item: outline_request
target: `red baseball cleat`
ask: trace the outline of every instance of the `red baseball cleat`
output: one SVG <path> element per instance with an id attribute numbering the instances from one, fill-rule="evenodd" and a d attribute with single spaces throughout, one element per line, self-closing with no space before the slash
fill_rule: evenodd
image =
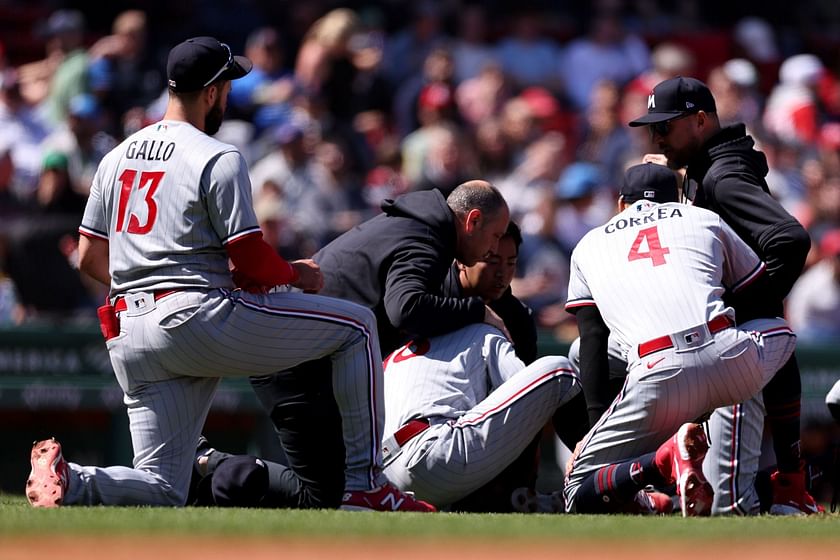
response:
<path id="1" fill-rule="evenodd" d="M 663 515 L 672 513 L 674 508 L 673 502 L 670 496 L 664 493 L 655 491 L 640 490 L 636 495 L 635 502 L 639 505 L 639 509 L 638 513 L 652 515 Z"/>
<path id="2" fill-rule="evenodd" d="M 68 482 L 69 468 L 61 453 L 61 445 L 54 439 L 45 440 L 34 442 L 31 454 L 31 471 L 26 484 L 26 493 L 28 500 L 33 507 L 41 507 L 50 508 L 62 505 Z"/>
<path id="3" fill-rule="evenodd" d="M 702 463 L 709 446 L 702 426 L 694 423 L 683 424 L 676 434 L 657 449 L 655 461 L 666 481 L 677 485 L 677 492 L 680 498 L 680 505 L 683 517 L 710 515 L 713 495 L 712 487 L 705 478 L 702 471 Z"/>
<path id="4" fill-rule="evenodd" d="M 794 473 L 783 473 L 776 471 L 771 476 L 771 482 L 773 489 L 773 503 L 770 509 L 770 514 L 777 515 L 807 515 L 824 513 L 825 509 L 821 505 L 817 504 L 806 488 L 804 469 Z"/>
<path id="5" fill-rule="evenodd" d="M 436 512 L 437 510 L 434 506 L 426 502 L 415 499 L 412 493 L 408 492 L 404 493 L 389 484 L 385 484 L 378 488 L 366 491 L 348 491 L 344 493 L 340 509 L 345 510 L 368 511 L 403 511 L 426 512 Z"/>

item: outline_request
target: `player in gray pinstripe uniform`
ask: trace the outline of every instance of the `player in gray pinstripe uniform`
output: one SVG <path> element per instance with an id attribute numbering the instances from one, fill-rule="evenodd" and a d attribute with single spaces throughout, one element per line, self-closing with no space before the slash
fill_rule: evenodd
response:
<path id="1" fill-rule="evenodd" d="M 755 481 L 761 455 L 762 423 L 750 422 L 749 418 L 764 417 L 763 397 L 759 394 L 744 402 L 715 409 L 705 424 L 710 447 L 703 464 L 703 471 L 714 491 L 711 515 L 753 515 L 759 513 L 761 502 Z M 615 337 L 609 336 L 607 349 L 609 368 L 609 391 L 607 395 L 610 400 L 619 393 L 627 374 L 626 350 L 620 348 Z M 579 337 L 570 346 L 568 357 L 576 372 L 580 372 Z M 589 407 L 591 424 L 595 424 L 610 402 L 594 405 Z M 582 387 L 586 387 L 587 380 L 582 380 Z"/>
<path id="2" fill-rule="evenodd" d="M 112 304 L 99 310 L 115 375 L 125 395 L 134 450 L 134 466 L 98 468 L 64 462 L 57 440 L 37 441 L 32 452 L 32 472 L 27 483 L 27 496 L 34 507 L 66 504 L 147 505 L 185 505 L 197 442 L 220 377 L 268 374 L 314 358 L 329 356 L 332 360 L 334 394 L 340 410 L 346 455 L 345 484 L 348 493 L 371 494 L 392 509 L 427 511 L 434 509 L 387 485 L 381 472 L 382 400 L 382 371 L 374 316 L 369 310 L 347 301 L 300 293 L 266 293 L 269 286 L 287 284 L 314 292 L 323 286 L 319 268 L 310 259 L 286 263 L 263 241 L 252 206 L 251 189 L 244 160 L 234 147 L 211 138 L 220 126 L 232 80 L 247 75 L 252 63 L 212 37 L 199 37 L 182 42 L 170 51 L 168 66 L 170 101 L 163 120 L 134 134 L 104 158 L 96 174 L 80 230 L 81 269 L 111 287 Z M 235 283 L 256 292 L 237 290 Z M 228 258 L 236 268 L 231 275 Z"/>
<path id="3" fill-rule="evenodd" d="M 584 439 L 574 459 L 565 487 L 567 510 L 581 512 L 624 511 L 645 485 L 661 486 L 676 483 L 683 515 L 705 515 L 710 511 L 712 492 L 701 471 L 708 445 L 701 426 L 687 423 L 722 406 L 744 401 L 758 393 L 792 354 L 796 339 L 783 319 L 776 318 L 758 303 L 738 305 L 740 325 L 734 328 L 733 311 L 721 298 L 727 290 L 736 298 L 760 303 L 762 293 L 769 288 L 764 266 L 752 250 L 714 213 L 677 203 L 676 177 L 662 180 L 654 166 L 645 163 L 638 172 L 650 174 L 620 199 L 620 213 L 603 226 L 589 232 L 574 250 L 567 308 L 577 315 L 581 332 L 581 375 L 603 375 L 607 370 L 607 336 L 610 332 L 628 350 L 628 376 L 623 390 Z"/>
<path id="4" fill-rule="evenodd" d="M 560 356 L 544 357 L 527 366 L 517 357 L 511 344 L 496 328 L 486 324 L 475 324 L 446 335 L 412 341 L 394 351 L 385 361 L 386 438 L 383 447 L 386 458 L 386 475 L 396 486 L 440 507 L 452 505 L 495 478 L 518 457 L 558 409 L 579 393 L 580 387 L 567 359 Z M 498 252 L 490 255 L 486 266 L 472 267 L 478 274 L 473 287 L 487 303 L 503 294 L 512 279 L 517 249 L 515 240 L 507 234 L 499 242 Z M 509 272 L 493 273 L 500 267 L 509 266 Z M 493 505 L 503 509 L 504 504 Z"/>

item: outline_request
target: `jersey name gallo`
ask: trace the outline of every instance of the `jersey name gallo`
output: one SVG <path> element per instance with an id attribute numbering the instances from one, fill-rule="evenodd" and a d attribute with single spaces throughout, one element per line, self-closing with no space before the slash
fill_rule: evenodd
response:
<path id="1" fill-rule="evenodd" d="M 158 140 L 150 140 L 136 141 L 136 140 L 129 143 L 125 153 L 126 159 L 144 159 L 150 161 L 166 161 L 170 159 L 175 149 L 175 142 L 170 142 L 166 143 Z"/>

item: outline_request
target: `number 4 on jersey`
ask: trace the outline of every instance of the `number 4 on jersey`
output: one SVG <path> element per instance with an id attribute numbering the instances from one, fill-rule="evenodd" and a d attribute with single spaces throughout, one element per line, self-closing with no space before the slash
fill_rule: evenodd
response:
<path id="1" fill-rule="evenodd" d="M 137 215 L 132 212 L 130 216 L 127 232 L 134 234 L 145 234 L 150 233 L 157 215 L 157 205 L 153 197 L 164 176 L 164 171 L 143 171 L 140 175 L 138 190 L 146 189 L 144 199 L 147 209 L 147 218 L 145 224 L 141 224 Z M 116 228 L 117 233 L 123 231 L 125 219 L 128 213 L 128 202 L 131 191 L 134 186 L 137 170 L 131 169 L 125 169 L 119 178 L 121 185 L 118 206 L 118 212 Z"/>
<path id="2" fill-rule="evenodd" d="M 653 226 L 639 231 L 636 237 L 628 255 L 628 261 L 650 258 L 653 266 L 658 266 L 666 264 L 665 255 L 671 252 L 668 248 L 663 248 L 660 243 L 657 226 Z M 643 241 L 647 246 L 647 251 L 640 251 Z"/>

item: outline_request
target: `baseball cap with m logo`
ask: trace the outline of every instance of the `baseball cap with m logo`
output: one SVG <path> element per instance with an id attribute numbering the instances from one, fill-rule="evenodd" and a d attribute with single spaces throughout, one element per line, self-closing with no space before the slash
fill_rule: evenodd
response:
<path id="1" fill-rule="evenodd" d="M 694 78 L 680 76 L 661 82 L 655 86 L 648 98 L 647 103 L 648 113 L 630 122 L 629 126 L 636 127 L 669 121 L 685 115 L 702 111 L 709 113 L 716 113 L 715 101 L 708 87 L 702 82 Z"/>

